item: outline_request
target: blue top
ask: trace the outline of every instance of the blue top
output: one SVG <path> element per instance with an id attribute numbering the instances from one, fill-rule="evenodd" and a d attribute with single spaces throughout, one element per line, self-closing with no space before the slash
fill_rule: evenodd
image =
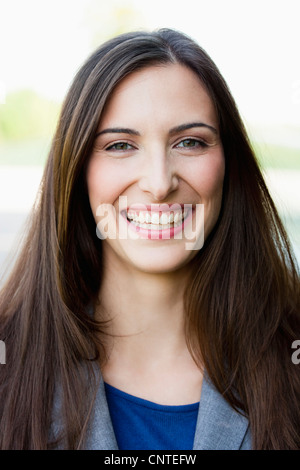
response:
<path id="1" fill-rule="evenodd" d="M 133 396 L 105 383 L 105 389 L 108 406 L 119 450 L 193 450 L 194 438 L 199 407 L 199 403 L 179 406 L 169 406 L 161 405 L 139 398 Z"/>

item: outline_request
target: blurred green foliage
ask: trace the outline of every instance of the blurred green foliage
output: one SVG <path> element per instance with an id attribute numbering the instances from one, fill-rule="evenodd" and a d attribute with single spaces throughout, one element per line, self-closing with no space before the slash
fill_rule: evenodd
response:
<path id="1" fill-rule="evenodd" d="M 0 143 L 0 165 L 17 166 L 44 166 L 50 149 L 51 137 L 49 134 L 48 138 L 30 140 L 30 139 L 7 141 Z"/>
<path id="2" fill-rule="evenodd" d="M 300 170 L 300 148 L 271 144 L 272 143 L 253 142 L 253 147 L 258 160 L 263 168 L 272 168 L 289 169 Z"/>
<path id="3" fill-rule="evenodd" d="M 60 106 L 59 104 L 41 96 L 32 90 L 19 90 L 7 95 L 4 103 L 0 105 L 0 142 L 29 140 L 45 138 L 53 131 L 57 118 Z"/>

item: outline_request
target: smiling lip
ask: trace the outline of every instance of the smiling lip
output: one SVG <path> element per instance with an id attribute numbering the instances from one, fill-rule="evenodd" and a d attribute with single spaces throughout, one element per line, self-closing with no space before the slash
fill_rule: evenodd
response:
<path id="1" fill-rule="evenodd" d="M 135 204 L 124 210 L 121 213 L 127 223 L 129 228 L 135 232 L 140 234 L 142 238 L 155 239 L 169 239 L 182 232 L 185 223 L 191 219 L 194 210 L 192 204 L 174 204 L 170 205 L 166 204 L 159 205 L 155 204 L 147 205 Z"/>

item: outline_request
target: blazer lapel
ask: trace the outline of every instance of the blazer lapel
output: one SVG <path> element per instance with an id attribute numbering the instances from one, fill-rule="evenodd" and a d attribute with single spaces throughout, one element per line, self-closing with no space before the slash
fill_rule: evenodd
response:
<path id="1" fill-rule="evenodd" d="M 86 450 L 118 450 L 118 448 L 111 420 L 107 402 L 105 392 L 103 379 L 100 376 L 100 381 L 93 409 L 93 417 L 90 423 L 87 433 L 87 437 L 85 447 Z"/>
<path id="2" fill-rule="evenodd" d="M 233 409 L 211 383 L 206 376 L 203 381 L 195 436 L 193 450 L 228 450 L 251 449 L 251 444 L 248 420 Z"/>

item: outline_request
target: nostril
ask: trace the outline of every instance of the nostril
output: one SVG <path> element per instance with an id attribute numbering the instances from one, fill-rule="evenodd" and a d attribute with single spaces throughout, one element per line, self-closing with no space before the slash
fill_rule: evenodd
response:
<path id="1" fill-rule="evenodd" d="M 172 176 L 168 175 L 160 175 L 156 174 L 155 176 L 147 176 L 141 179 L 139 185 L 140 189 L 151 194 L 151 198 L 156 201 L 161 201 L 166 199 L 171 192 L 175 191 L 178 187 L 179 180 L 177 176 L 173 175 Z"/>

